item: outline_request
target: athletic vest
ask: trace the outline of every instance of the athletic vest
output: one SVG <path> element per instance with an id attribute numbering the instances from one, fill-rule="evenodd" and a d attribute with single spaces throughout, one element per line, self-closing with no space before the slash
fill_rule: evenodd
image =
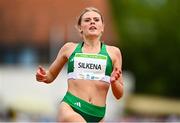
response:
<path id="1" fill-rule="evenodd" d="M 92 53 L 83 53 L 82 51 L 82 47 L 84 43 L 85 42 L 80 42 L 76 47 L 74 51 L 71 55 L 68 60 L 68 79 L 76 79 L 93 80 L 99 80 L 110 83 L 110 76 L 113 69 L 112 61 L 108 53 L 107 54 L 106 45 L 103 43 L 101 43 L 101 48 L 100 52 L 96 54 Z"/>

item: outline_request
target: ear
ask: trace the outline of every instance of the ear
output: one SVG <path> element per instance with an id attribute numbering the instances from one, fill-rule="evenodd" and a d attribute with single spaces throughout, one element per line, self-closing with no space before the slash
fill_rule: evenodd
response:
<path id="1" fill-rule="evenodd" d="M 102 29 L 101 31 L 103 34 L 104 30 L 104 24 L 102 24 Z"/>
<path id="2" fill-rule="evenodd" d="M 80 27 L 80 31 L 81 35 L 83 32 Z"/>
<path id="3" fill-rule="evenodd" d="M 82 34 L 83 31 L 82 31 L 81 27 L 76 25 L 75 28 L 76 28 L 78 32 Z"/>

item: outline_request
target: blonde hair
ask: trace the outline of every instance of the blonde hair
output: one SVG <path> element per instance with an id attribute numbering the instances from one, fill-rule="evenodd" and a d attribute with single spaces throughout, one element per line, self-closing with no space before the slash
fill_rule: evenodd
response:
<path id="1" fill-rule="evenodd" d="M 96 8 L 92 7 L 88 7 L 84 9 L 81 13 L 77 20 L 77 26 L 80 26 L 81 25 L 82 17 L 86 12 L 93 11 L 98 13 L 101 17 L 102 23 L 104 22 L 101 12 Z"/>

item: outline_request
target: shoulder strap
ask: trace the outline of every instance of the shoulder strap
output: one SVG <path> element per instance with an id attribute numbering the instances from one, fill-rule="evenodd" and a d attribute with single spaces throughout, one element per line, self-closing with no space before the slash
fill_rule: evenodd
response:
<path id="1" fill-rule="evenodd" d="M 75 49 L 74 52 L 82 52 L 82 48 L 83 42 L 82 42 L 78 43 L 78 44 Z"/>
<path id="2" fill-rule="evenodd" d="M 113 69 L 113 66 L 111 58 L 108 53 L 106 47 L 107 46 L 103 43 L 102 42 L 102 47 L 100 53 L 100 54 L 105 55 L 108 57 L 107 61 L 107 65 L 105 74 L 109 76 L 110 76 Z"/>
<path id="3" fill-rule="evenodd" d="M 106 45 L 105 44 L 101 42 L 101 49 L 100 54 L 106 54 L 107 53 L 106 49 Z"/>

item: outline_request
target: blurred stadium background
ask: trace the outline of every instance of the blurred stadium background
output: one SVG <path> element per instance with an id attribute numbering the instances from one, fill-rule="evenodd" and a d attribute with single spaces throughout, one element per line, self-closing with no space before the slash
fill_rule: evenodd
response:
<path id="1" fill-rule="evenodd" d="M 103 13 L 105 21 L 105 31 L 102 40 L 108 44 L 116 46 L 120 48 L 123 56 L 123 71 L 125 91 L 123 98 L 117 101 L 112 95 L 111 90 L 108 92 L 107 111 L 105 121 L 128 122 L 153 122 L 157 121 L 164 122 L 180 122 L 180 77 L 179 73 L 180 65 L 180 14 L 180 0 L 0 0 L 0 122 L 12 121 L 19 122 L 55 122 L 56 118 L 58 106 L 66 91 L 66 65 L 54 83 L 48 85 L 36 82 L 35 77 L 36 70 L 39 64 L 47 68 L 55 58 L 59 50 L 63 44 L 70 41 L 77 42 L 81 40 L 75 28 L 76 18 L 85 7 L 93 6 L 98 8 Z"/>

